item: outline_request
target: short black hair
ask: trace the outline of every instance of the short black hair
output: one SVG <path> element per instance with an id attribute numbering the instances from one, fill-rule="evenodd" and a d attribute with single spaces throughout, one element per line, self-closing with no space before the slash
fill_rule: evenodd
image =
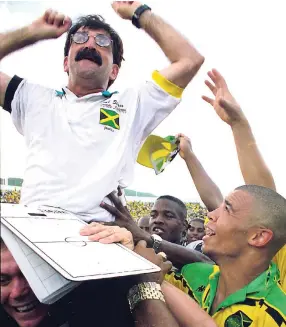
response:
<path id="1" fill-rule="evenodd" d="M 185 204 L 179 199 L 175 197 L 168 195 L 164 195 L 159 197 L 158 197 L 156 201 L 165 199 L 168 200 L 172 201 L 178 204 L 182 210 L 183 212 L 183 216 L 185 216 L 181 218 L 186 219 L 187 217 L 187 209 Z"/>
<path id="2" fill-rule="evenodd" d="M 196 217 L 197 218 L 193 218 L 189 220 L 189 225 L 194 221 L 196 221 L 200 222 L 204 225 L 205 222 L 202 218 Z"/>
<path id="3" fill-rule="evenodd" d="M 71 35 L 75 33 L 82 27 L 87 27 L 91 29 L 96 30 L 101 29 L 106 31 L 110 36 L 113 42 L 113 63 L 121 67 L 122 60 L 124 60 L 123 55 L 124 50 L 123 49 L 123 44 L 122 40 L 116 31 L 107 23 L 106 23 L 104 18 L 100 15 L 85 15 L 87 16 L 82 16 L 78 18 L 76 22 L 72 25 L 67 35 L 64 50 L 64 57 L 68 56 L 72 41 L 71 40 Z M 113 81 L 109 81 L 108 87 L 113 83 Z"/>

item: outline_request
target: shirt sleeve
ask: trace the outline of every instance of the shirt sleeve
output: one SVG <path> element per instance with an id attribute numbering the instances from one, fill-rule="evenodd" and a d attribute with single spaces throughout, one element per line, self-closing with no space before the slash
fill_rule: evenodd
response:
<path id="1" fill-rule="evenodd" d="M 42 86 L 28 82 L 28 81 L 19 77 L 15 75 L 11 80 L 7 88 L 4 101 L 4 106 L 3 108 L 11 114 L 12 121 L 19 133 L 23 135 L 25 134 L 25 123 L 27 116 L 31 114 L 36 112 L 40 112 L 42 108 L 41 102 L 49 103 L 51 96 L 51 90 Z"/>
<path id="2" fill-rule="evenodd" d="M 152 79 L 148 81 L 140 88 L 134 125 L 135 147 L 135 153 L 137 154 L 143 142 L 162 121 L 177 107 L 181 100 L 183 89 L 169 81 L 156 70 L 152 75 Z"/>

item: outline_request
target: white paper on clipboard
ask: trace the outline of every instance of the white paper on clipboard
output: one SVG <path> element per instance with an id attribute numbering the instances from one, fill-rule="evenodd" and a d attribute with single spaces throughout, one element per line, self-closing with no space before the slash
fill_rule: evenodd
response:
<path id="1" fill-rule="evenodd" d="M 52 304 L 58 300 L 73 289 L 81 284 L 81 282 L 74 282 L 66 279 L 52 267 L 28 246 L 23 242 L 5 226 L 1 223 L 1 236 L 6 245 L 16 261 L 19 267 L 39 301 L 46 304 Z"/>
<path id="2" fill-rule="evenodd" d="M 133 252 L 118 244 L 111 244 L 107 245 L 96 242 L 90 242 L 85 238 L 79 235 L 79 231 L 86 223 L 80 220 L 75 216 L 63 210 L 55 208 L 42 206 L 38 208 L 34 208 L 21 205 L 7 204 L 2 204 L 1 209 L 1 222 L 35 252 L 64 277 L 69 280 L 78 281 L 91 280 L 155 272 L 160 270 L 160 268 Z"/>

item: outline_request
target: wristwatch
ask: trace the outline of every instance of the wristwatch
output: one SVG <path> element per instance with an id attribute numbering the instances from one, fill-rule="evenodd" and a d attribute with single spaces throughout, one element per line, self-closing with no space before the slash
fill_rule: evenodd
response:
<path id="1" fill-rule="evenodd" d="M 139 6 L 135 11 L 132 17 L 132 24 L 138 28 L 141 28 L 139 21 L 141 15 L 147 10 L 151 10 L 151 8 L 145 4 L 140 6 Z"/>
<path id="2" fill-rule="evenodd" d="M 128 295 L 128 300 L 131 313 L 139 302 L 146 300 L 155 300 L 153 299 L 160 300 L 164 302 L 166 302 L 165 301 L 161 288 L 160 284 L 158 284 L 155 282 L 142 282 L 142 283 L 135 285 L 129 290 Z"/>
<path id="3" fill-rule="evenodd" d="M 155 253 L 159 253 L 160 252 L 161 242 L 162 244 L 162 239 L 159 235 L 155 234 L 152 234 L 151 236 L 153 243 L 152 248 L 154 249 Z"/>

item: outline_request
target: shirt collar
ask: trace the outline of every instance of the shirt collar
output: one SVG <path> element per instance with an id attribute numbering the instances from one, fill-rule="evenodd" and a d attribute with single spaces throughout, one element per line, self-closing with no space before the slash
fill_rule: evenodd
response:
<path id="1" fill-rule="evenodd" d="M 56 90 L 56 96 L 57 96 L 61 98 L 65 96 L 71 99 L 80 99 L 71 91 L 66 87 L 64 87 L 60 90 Z M 89 94 L 81 98 L 88 99 L 95 96 L 101 96 L 105 98 L 109 98 L 112 97 L 113 94 L 117 94 L 119 92 L 117 91 L 111 92 L 107 90 L 101 92 Z"/>
<path id="2" fill-rule="evenodd" d="M 234 304 L 239 303 L 245 302 L 246 298 L 250 295 L 257 298 L 261 297 L 265 297 L 271 288 L 279 279 L 279 272 L 277 268 L 276 264 L 271 262 L 267 270 L 262 273 L 255 279 L 247 285 L 241 289 L 227 297 L 218 307 L 216 311 L 223 308 L 228 307 Z M 209 277 L 209 282 L 210 288 L 208 296 L 206 300 L 206 304 L 209 310 L 212 304 L 215 297 L 216 292 L 220 274 L 219 267 L 215 265 L 213 273 Z"/>

